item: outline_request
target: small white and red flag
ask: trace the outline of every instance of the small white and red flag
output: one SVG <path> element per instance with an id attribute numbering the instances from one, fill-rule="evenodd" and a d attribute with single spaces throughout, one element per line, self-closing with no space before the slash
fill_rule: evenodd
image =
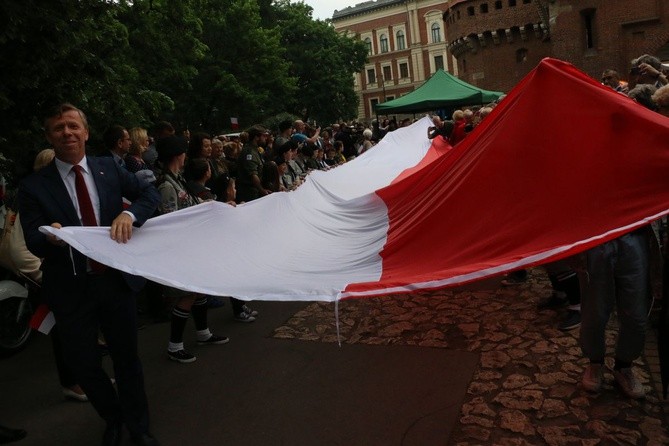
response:
<path id="1" fill-rule="evenodd" d="M 49 310 L 48 306 L 45 304 L 40 304 L 37 308 L 32 317 L 30 321 L 30 327 L 44 334 L 48 335 L 56 322 L 53 312 Z"/>

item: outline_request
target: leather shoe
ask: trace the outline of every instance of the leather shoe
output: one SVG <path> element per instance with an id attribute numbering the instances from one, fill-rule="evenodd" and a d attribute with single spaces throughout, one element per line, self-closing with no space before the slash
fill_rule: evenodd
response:
<path id="1" fill-rule="evenodd" d="M 19 429 L 14 429 L 10 428 L 0 425 L 0 443 L 3 444 L 17 441 L 22 439 L 26 437 L 27 433 L 25 430 Z"/>
<path id="2" fill-rule="evenodd" d="M 122 423 L 118 422 L 109 422 L 107 426 L 103 435 L 102 446 L 116 446 L 120 445 L 122 437 Z"/>
<path id="3" fill-rule="evenodd" d="M 160 446 L 160 444 L 157 439 L 156 439 L 149 433 L 143 433 L 145 434 L 136 435 L 131 437 L 131 441 L 135 444 L 141 446 Z"/>
<path id="4" fill-rule="evenodd" d="M 78 385 L 67 388 L 63 388 L 62 391 L 65 398 L 71 400 L 81 402 L 88 402 L 88 397 Z"/>

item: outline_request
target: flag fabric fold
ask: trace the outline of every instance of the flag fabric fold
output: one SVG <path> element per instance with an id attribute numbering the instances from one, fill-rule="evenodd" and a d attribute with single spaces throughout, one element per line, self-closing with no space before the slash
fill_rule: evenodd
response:
<path id="1" fill-rule="evenodd" d="M 669 120 L 591 79 L 567 63 L 547 58 L 517 85 L 495 109 L 465 140 L 453 148 L 439 139 L 427 140 L 428 118 L 388 134 L 378 145 L 353 161 L 329 171 L 312 173 L 305 184 L 292 193 L 278 193 L 234 208 L 220 203 L 208 203 L 152 219 L 136 231 L 128 245 L 119 245 L 109 239 L 108 228 L 44 228 L 94 260 L 172 286 L 203 293 L 266 300 L 330 300 L 436 288 L 455 285 L 569 256 L 639 227 L 669 212 Z"/>

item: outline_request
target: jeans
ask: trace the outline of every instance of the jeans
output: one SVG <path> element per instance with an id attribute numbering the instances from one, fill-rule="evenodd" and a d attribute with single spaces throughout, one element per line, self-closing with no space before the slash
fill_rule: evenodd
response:
<path id="1" fill-rule="evenodd" d="M 605 329 L 612 310 L 616 307 L 620 327 L 615 352 L 615 358 L 627 362 L 631 362 L 640 356 L 644 348 L 649 298 L 649 256 L 648 233 L 642 229 L 622 236 L 587 251 L 587 275 L 584 280 L 581 306 L 582 320 L 580 335 L 580 342 L 584 355 L 593 361 L 603 361 L 606 352 L 605 337 Z"/>

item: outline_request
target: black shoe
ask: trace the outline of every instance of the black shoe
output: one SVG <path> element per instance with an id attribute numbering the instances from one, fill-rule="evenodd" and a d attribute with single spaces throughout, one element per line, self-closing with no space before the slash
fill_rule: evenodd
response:
<path id="1" fill-rule="evenodd" d="M 581 325 L 581 312 L 578 310 L 568 310 L 567 314 L 563 320 L 558 324 L 558 329 L 562 331 L 568 331 L 576 328 Z"/>
<path id="2" fill-rule="evenodd" d="M 13 429 L 0 425 L 0 444 L 3 444 L 18 441 L 26 437 L 27 433 L 24 429 Z"/>
<path id="3" fill-rule="evenodd" d="M 190 363 L 196 361 L 196 356 L 189 353 L 182 349 L 175 352 L 167 352 L 169 359 L 175 361 L 182 363 Z"/>
<path id="4" fill-rule="evenodd" d="M 217 345 L 224 344 L 228 342 L 229 342 L 229 338 L 224 336 L 218 336 L 214 334 L 212 334 L 208 339 L 200 341 L 199 339 L 197 342 L 198 345 Z"/>
<path id="5" fill-rule="evenodd" d="M 144 446 L 160 446 L 160 443 L 149 433 L 144 433 L 144 434 L 133 436 L 131 438 L 132 443 L 137 445 Z"/>
<path id="6" fill-rule="evenodd" d="M 103 435 L 102 442 L 102 446 L 117 446 L 121 444 L 122 436 L 122 427 L 123 427 L 121 422 L 108 422 L 107 426 Z"/>
<path id="7" fill-rule="evenodd" d="M 551 296 L 537 303 L 537 309 L 540 311 L 547 309 L 551 309 L 560 308 L 567 305 L 568 301 L 565 294 L 561 292 L 552 292 Z"/>

